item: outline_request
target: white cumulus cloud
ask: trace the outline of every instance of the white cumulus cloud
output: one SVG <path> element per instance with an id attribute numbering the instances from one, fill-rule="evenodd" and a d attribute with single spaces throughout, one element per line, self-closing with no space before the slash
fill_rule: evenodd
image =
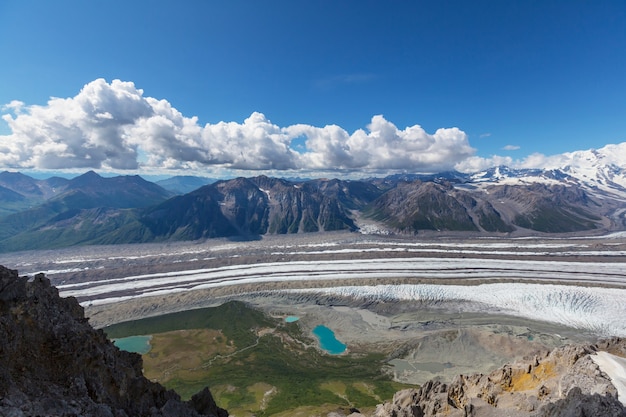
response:
<path id="1" fill-rule="evenodd" d="M 201 125 L 196 117 L 185 117 L 167 101 L 148 97 L 131 82 L 97 80 L 86 84 L 76 96 L 68 98 L 51 98 L 46 105 L 27 105 L 16 100 L 2 107 L 3 117 L 12 133 L 0 137 L 0 166 L 7 168 L 46 169 L 77 169 L 87 168 L 113 170 L 172 170 L 214 168 L 237 170 L 404 170 L 431 172 L 450 169 L 473 155 L 475 151 L 469 144 L 467 135 L 457 128 L 439 129 L 431 135 L 418 125 L 400 129 L 381 115 L 374 116 L 367 128 L 350 133 L 336 125 L 320 127 L 301 124 L 281 127 L 270 122 L 263 114 L 255 112 L 241 123 L 229 122 Z M 304 138 L 305 148 L 296 150 L 290 143 Z"/>
<path id="2" fill-rule="evenodd" d="M 52 169 L 77 168 L 96 168 L 109 167 L 115 169 L 137 169 L 137 149 L 125 134 L 125 130 L 139 118 L 148 117 L 152 114 L 152 109 L 142 97 L 142 91 L 136 89 L 132 83 L 127 83 L 116 80 L 109 84 L 100 79 L 88 84 L 72 99 L 51 98 L 45 106 L 27 106 L 13 102 L 12 108 L 20 110 L 15 112 L 15 117 L 7 114 L 3 116 L 13 134 L 0 137 L 0 164 L 10 167 Z"/>
<path id="3" fill-rule="evenodd" d="M 511 157 L 505 156 L 500 156 L 494 155 L 488 158 L 476 156 L 469 157 L 462 161 L 456 164 L 454 168 L 458 171 L 468 173 L 476 172 L 481 171 L 487 169 L 491 167 L 504 165 L 505 166 L 514 166 L 514 161 Z"/>

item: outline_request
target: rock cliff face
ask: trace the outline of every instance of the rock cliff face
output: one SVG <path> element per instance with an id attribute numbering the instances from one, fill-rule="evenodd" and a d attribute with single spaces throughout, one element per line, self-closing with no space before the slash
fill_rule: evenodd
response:
<path id="1" fill-rule="evenodd" d="M 260 176 L 253 178 L 237 178 L 208 185 L 188 194 L 174 198 L 146 211 L 141 218 L 142 223 L 156 239 L 196 239 L 212 237 L 297 233 L 342 230 L 355 230 L 356 226 L 350 216 L 349 210 L 360 206 L 374 197 L 375 187 L 352 182 L 327 181 L 319 182 L 313 181 L 302 184 L 295 184 L 285 180 Z"/>
<path id="2" fill-rule="evenodd" d="M 488 417 L 505 416 L 513 417 L 532 416 L 541 417 L 626 416 L 626 408 L 618 401 L 617 390 L 607 375 L 596 364 L 592 358 L 598 350 L 626 357 L 626 340 L 613 339 L 591 346 L 566 346 L 526 362 L 505 366 L 487 375 L 458 376 L 449 385 L 439 382 L 428 382 L 419 389 L 410 389 L 397 392 L 392 401 L 377 407 L 374 417 L 426 417 L 433 416 Z"/>
<path id="3" fill-rule="evenodd" d="M 103 332 L 94 330 L 87 321 L 82 308 L 74 298 L 60 298 L 57 291 L 42 273 L 29 280 L 16 272 L 0 266 L 0 415 L 17 417 L 26 416 L 38 416 L 165 417 L 169 416 L 192 417 L 206 416 L 225 417 L 229 413 L 217 407 L 208 388 L 199 393 L 189 402 L 182 402 L 176 393 L 146 379 L 142 374 L 142 361 L 139 355 L 121 351 L 108 340 Z"/>

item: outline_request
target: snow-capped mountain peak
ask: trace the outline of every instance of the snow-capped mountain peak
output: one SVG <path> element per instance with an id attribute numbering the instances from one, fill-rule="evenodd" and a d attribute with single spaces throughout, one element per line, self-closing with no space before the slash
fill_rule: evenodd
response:
<path id="1" fill-rule="evenodd" d="M 507 184 L 511 185 L 532 183 L 559 184 L 578 186 L 592 193 L 601 192 L 619 198 L 626 198 L 626 142 L 620 144 L 608 145 L 602 148 L 578 151 L 543 158 L 543 168 L 530 168 L 516 169 L 504 166 L 497 166 L 469 175 L 469 182 L 486 185 L 491 184 Z"/>
<path id="2" fill-rule="evenodd" d="M 498 166 L 471 175 L 469 178 L 471 183 L 481 183 L 486 185 L 491 184 L 506 184 L 510 185 L 534 183 L 554 184 L 558 184 L 568 180 L 569 175 L 565 174 L 559 170 L 523 169 L 515 169 L 504 166 Z"/>

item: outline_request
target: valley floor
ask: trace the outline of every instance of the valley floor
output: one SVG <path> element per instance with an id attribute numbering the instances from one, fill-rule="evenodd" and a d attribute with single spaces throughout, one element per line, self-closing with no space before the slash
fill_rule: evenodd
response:
<path id="1" fill-rule="evenodd" d="M 386 352 L 395 380 L 419 384 L 433 377 L 448 378 L 460 373 L 483 372 L 534 352 L 573 341 L 593 340 L 607 336 L 626 336 L 626 325 L 621 319 L 626 312 L 626 234 L 615 234 L 602 237 L 515 238 L 480 238 L 462 239 L 452 236 L 402 238 L 341 232 L 266 237 L 248 241 L 217 239 L 200 242 L 92 247 L 9 254 L 3 263 L 28 275 L 44 271 L 64 296 L 77 296 L 95 327 L 177 311 L 216 305 L 231 299 L 240 299 L 273 315 L 298 315 L 302 329 L 311 330 L 316 324 L 328 325 L 352 352 L 366 346 Z"/>

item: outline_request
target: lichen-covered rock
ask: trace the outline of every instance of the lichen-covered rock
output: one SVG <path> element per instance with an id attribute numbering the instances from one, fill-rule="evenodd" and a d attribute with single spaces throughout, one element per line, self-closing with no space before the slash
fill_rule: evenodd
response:
<path id="1" fill-rule="evenodd" d="M 505 415 L 512 417 L 532 416 L 536 417 L 597 416 L 626 417 L 626 408 L 618 401 L 616 388 L 590 357 L 599 349 L 621 356 L 626 356 L 626 340 L 615 338 L 588 346 L 565 346 L 548 353 L 517 364 L 503 366 L 488 375 L 457 376 L 449 385 L 436 381 L 429 381 L 418 390 L 412 389 L 398 392 L 390 402 L 378 406 L 373 417 L 433 417 L 438 416 L 457 417 L 495 417 Z"/>
<path id="2" fill-rule="evenodd" d="M 142 374 L 142 363 L 140 355 L 121 351 L 110 342 L 101 330 L 94 330 L 84 316 L 83 309 L 74 298 L 60 298 L 57 291 L 43 274 L 38 274 L 31 280 L 25 277 L 19 277 L 17 272 L 0 266 L 0 416 L 69 416 L 134 417 L 191 417 L 206 416 L 225 417 L 229 413 L 217 407 L 207 388 L 189 403 L 183 402 L 176 393 L 146 379 Z"/>

